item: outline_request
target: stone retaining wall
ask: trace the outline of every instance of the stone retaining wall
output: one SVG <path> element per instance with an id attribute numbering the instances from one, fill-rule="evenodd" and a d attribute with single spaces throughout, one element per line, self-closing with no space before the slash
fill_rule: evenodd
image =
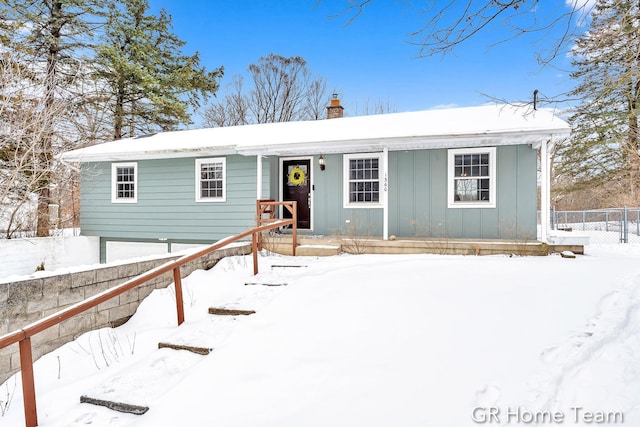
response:
<path id="1" fill-rule="evenodd" d="M 114 286 L 167 262 L 179 258 L 179 256 L 170 256 L 157 259 L 95 267 L 83 271 L 79 271 L 9 282 L 0 282 L 0 336 L 9 333 Z M 173 281 L 172 271 L 142 285 L 36 335 L 32 339 L 33 356 L 34 360 L 74 339 L 83 333 L 103 327 L 116 326 L 126 321 L 136 310 L 141 301 L 155 289 L 168 287 Z M 251 245 L 247 244 L 219 250 L 181 267 L 181 276 L 185 277 L 195 270 L 212 268 L 218 261 L 226 256 L 246 254 L 251 253 Z M 20 369 L 18 344 L 0 350 L 0 384 Z"/>

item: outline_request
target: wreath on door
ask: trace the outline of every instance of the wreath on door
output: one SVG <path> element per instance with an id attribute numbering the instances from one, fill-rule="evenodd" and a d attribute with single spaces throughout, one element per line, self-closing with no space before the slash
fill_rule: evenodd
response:
<path id="1" fill-rule="evenodd" d="M 295 166 L 295 167 L 291 169 L 290 174 L 289 172 L 288 180 L 291 185 L 300 186 L 305 184 L 306 182 L 306 175 L 305 171 L 298 166 Z"/>

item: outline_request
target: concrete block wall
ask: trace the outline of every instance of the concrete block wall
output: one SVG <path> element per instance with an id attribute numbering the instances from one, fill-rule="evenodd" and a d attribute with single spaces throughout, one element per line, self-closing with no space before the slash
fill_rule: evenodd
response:
<path id="1" fill-rule="evenodd" d="M 111 265 L 105 265 L 81 271 L 58 274 L 10 282 L 0 282 L 0 336 L 16 330 L 103 291 L 167 262 L 179 258 L 179 256 L 169 256 L 156 259 Z M 86 332 L 104 327 L 111 327 L 120 325 L 133 315 L 141 301 L 155 289 L 164 288 L 173 282 L 172 272 L 168 272 L 142 285 L 36 335 L 32 339 L 32 347 L 34 360 L 72 340 Z M 219 250 L 199 259 L 193 261 L 181 267 L 181 276 L 185 277 L 195 270 L 212 268 L 218 261 L 226 256 L 246 254 L 251 253 L 251 245 L 247 244 Z M 0 350 L 0 385 L 20 368 L 18 344 Z"/>

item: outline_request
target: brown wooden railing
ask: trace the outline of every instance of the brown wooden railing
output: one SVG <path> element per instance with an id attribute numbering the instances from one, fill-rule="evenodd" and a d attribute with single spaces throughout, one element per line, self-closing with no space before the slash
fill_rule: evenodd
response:
<path id="1" fill-rule="evenodd" d="M 259 220 L 257 227 L 234 236 L 223 239 L 214 244 L 192 254 L 186 255 L 176 260 L 170 261 L 116 286 L 32 323 L 19 330 L 0 336 L 0 349 L 16 343 L 19 343 L 20 361 L 25 419 L 25 427 L 34 427 L 38 426 L 32 354 L 31 337 L 125 292 L 143 284 L 167 272 L 172 271 L 175 287 L 177 318 L 178 326 L 184 322 L 184 311 L 180 267 L 183 265 L 249 236 L 252 236 L 252 247 L 254 270 L 254 274 L 258 274 L 258 242 L 260 234 L 275 228 L 292 225 L 294 231 L 293 250 L 295 256 L 296 236 L 296 202 L 265 202 L 270 203 L 282 204 L 293 213 L 291 219 L 274 219 L 262 225 Z M 259 200 L 257 206 L 259 213 L 261 208 Z"/>
<path id="2" fill-rule="evenodd" d="M 264 199 L 260 200 L 257 200 L 256 204 L 257 220 L 257 226 L 260 226 L 264 224 L 269 224 L 280 220 L 277 216 L 278 207 L 281 206 L 290 213 L 293 221 L 292 228 L 292 237 L 294 242 L 297 242 L 297 202 L 289 201 L 279 202 L 269 199 Z M 260 234 L 257 242 L 258 246 L 258 250 L 262 250 L 262 235 Z M 296 256 L 296 246 L 294 243 L 293 248 L 293 256 Z"/>

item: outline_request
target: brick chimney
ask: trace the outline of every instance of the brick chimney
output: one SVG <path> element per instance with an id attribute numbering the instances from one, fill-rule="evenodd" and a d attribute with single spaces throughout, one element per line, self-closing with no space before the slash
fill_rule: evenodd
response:
<path id="1" fill-rule="evenodd" d="M 343 113 L 344 107 L 340 105 L 340 102 L 338 98 L 338 94 L 334 92 L 331 102 L 330 106 L 327 107 L 327 119 L 339 118 L 343 117 Z"/>

